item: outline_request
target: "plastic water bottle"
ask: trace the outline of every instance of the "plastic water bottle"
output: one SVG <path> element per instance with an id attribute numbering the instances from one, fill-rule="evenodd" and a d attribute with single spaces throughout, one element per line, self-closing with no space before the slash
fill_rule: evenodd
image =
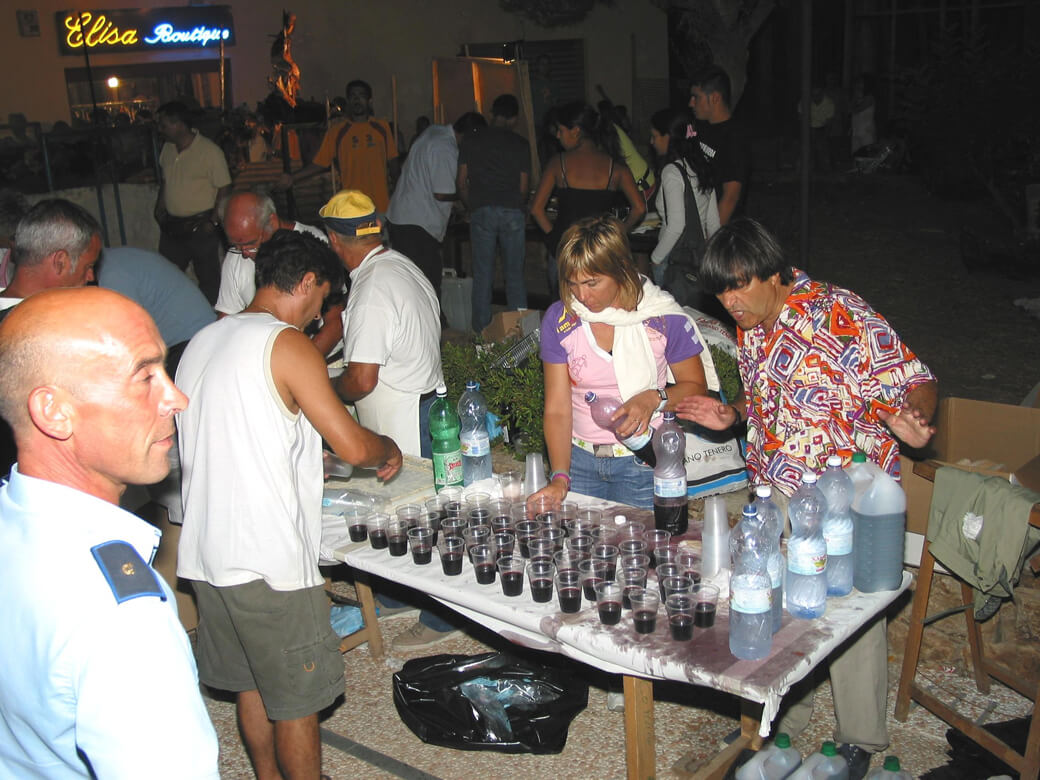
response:
<path id="1" fill-rule="evenodd" d="M 828 596 L 844 596 L 850 593 L 853 587 L 854 558 L 853 553 L 853 522 L 851 512 L 851 505 L 854 495 L 854 487 L 851 479 L 842 468 L 841 456 L 831 454 L 827 461 L 827 468 L 819 478 L 818 487 L 825 497 L 827 505 L 822 528 L 827 550 L 827 562 L 826 575 Z"/>
<path id="2" fill-rule="evenodd" d="M 757 660 L 767 656 L 771 648 L 773 631 L 772 627 L 771 604 L 772 589 L 768 569 L 767 545 L 757 517 L 757 511 L 752 504 L 744 508 L 745 517 L 750 513 L 754 519 L 745 526 L 745 532 L 739 545 L 740 551 L 739 558 L 734 562 L 730 588 L 729 646 L 732 654 L 741 660 Z"/>
<path id="3" fill-rule="evenodd" d="M 463 483 L 467 486 L 474 482 L 489 478 L 493 475 L 490 451 L 490 441 L 486 424 L 487 404 L 479 389 L 479 382 L 469 381 L 458 403 L 458 414 L 460 422 L 460 441 L 463 469 Z"/>
<path id="4" fill-rule="evenodd" d="M 647 430 L 643 433 L 626 438 L 621 437 L 616 430 L 628 417 L 624 415 L 615 421 L 610 420 L 612 416 L 622 405 L 621 399 L 610 396 L 598 396 L 594 391 L 588 391 L 585 396 L 585 400 L 589 405 L 592 418 L 599 427 L 614 433 L 616 439 L 633 453 L 638 458 L 652 468 L 657 464 L 652 444 L 654 429 L 648 426 Z"/>
<path id="5" fill-rule="evenodd" d="M 875 464 L 867 461 L 857 467 L 871 479 L 852 501 L 852 513 L 854 528 L 853 552 L 855 560 L 854 569 L 854 586 L 862 592 L 869 593 L 898 588 L 902 578 L 906 516 L 906 496 L 901 486 L 888 474 Z"/>
<path id="6" fill-rule="evenodd" d="M 447 399 L 447 388 L 442 385 L 436 388 L 437 397 L 429 409 L 429 424 L 432 440 L 432 454 L 435 488 L 438 492 L 446 486 L 460 486 L 464 484 L 462 454 L 460 444 L 460 423 L 456 410 Z"/>
<path id="7" fill-rule="evenodd" d="M 788 776 L 789 780 L 847 780 L 850 776 L 849 767 L 843 756 L 839 755 L 835 743 L 831 741 L 827 741 L 822 744 L 820 751 L 809 755 L 796 770 Z"/>
<path id="8" fill-rule="evenodd" d="M 900 762 L 897 756 L 890 755 L 885 757 L 883 767 L 871 769 L 865 776 L 866 780 L 912 780 L 913 774 L 901 769 Z"/>
<path id="9" fill-rule="evenodd" d="M 735 776 L 737 780 L 777 780 L 789 776 L 801 764 L 801 757 L 796 748 L 791 745 L 789 735 L 780 731 L 774 741 L 757 752 L 744 764 L 736 770 Z"/>
<path id="10" fill-rule="evenodd" d="M 765 537 L 762 519 L 755 504 L 743 505 L 741 519 L 730 532 L 729 545 L 730 561 L 732 570 L 740 558 L 749 548 L 757 546 L 769 546 Z"/>
<path id="11" fill-rule="evenodd" d="M 808 471 L 802 474 L 802 483 L 789 502 L 788 513 L 792 528 L 792 534 L 788 542 L 788 562 L 786 590 L 788 613 L 796 618 L 811 619 L 822 616 L 826 608 L 827 583 L 826 579 L 827 557 L 826 543 L 822 533 L 822 522 L 826 507 L 826 501 L 817 486 L 817 475 Z"/>
<path id="12" fill-rule="evenodd" d="M 755 490 L 756 495 L 755 504 L 762 522 L 764 535 L 767 543 L 769 557 L 768 566 L 772 588 L 772 630 L 774 634 L 780 629 L 782 621 L 783 599 L 783 581 L 786 564 L 780 545 L 780 538 L 784 529 L 784 514 L 772 499 L 772 488 L 768 485 L 758 485 Z"/>
<path id="13" fill-rule="evenodd" d="M 684 461 L 685 455 L 685 433 L 676 421 L 674 412 L 666 411 L 653 439 L 653 447 L 656 458 L 654 470 L 654 508 L 655 528 L 669 531 L 675 536 L 685 534 L 688 528 L 688 506 L 686 473 Z"/>

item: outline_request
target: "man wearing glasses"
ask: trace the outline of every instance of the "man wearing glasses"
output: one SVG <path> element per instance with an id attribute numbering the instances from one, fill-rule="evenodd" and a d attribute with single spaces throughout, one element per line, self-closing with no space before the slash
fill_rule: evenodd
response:
<path id="1" fill-rule="evenodd" d="M 328 244 L 325 234 L 318 228 L 291 220 L 283 220 L 278 215 L 272 198 L 265 193 L 256 191 L 241 191 L 232 194 L 218 204 L 218 211 L 230 248 L 223 261 L 219 293 L 214 307 L 220 317 L 240 312 L 249 305 L 256 293 L 254 259 L 260 247 L 279 230 L 289 230 L 312 235 Z M 343 301 L 334 295 L 327 311 L 323 312 L 323 326 L 312 338 L 322 354 L 327 355 L 342 338 L 342 319 Z"/>

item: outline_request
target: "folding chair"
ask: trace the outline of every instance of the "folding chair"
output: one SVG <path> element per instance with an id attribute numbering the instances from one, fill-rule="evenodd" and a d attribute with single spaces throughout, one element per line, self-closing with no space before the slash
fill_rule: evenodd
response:
<path id="1" fill-rule="evenodd" d="M 929 598 L 936 561 L 925 540 L 921 559 L 917 585 L 913 602 L 906 648 L 896 701 L 895 716 L 899 721 L 906 721 L 911 698 L 960 731 L 989 752 L 1019 772 L 1023 778 L 1036 778 L 1040 773 L 1040 720 L 1037 716 L 1038 681 L 1034 679 L 1024 679 L 1021 673 L 985 656 L 980 628 L 974 617 L 974 596 L 972 588 L 962 581 L 961 590 L 967 633 L 976 685 L 980 692 L 989 693 L 991 676 L 1033 701 L 1030 727 L 1024 753 L 1019 753 L 1010 746 L 926 690 L 915 682 Z M 929 461 L 915 464 L 914 473 L 934 482 L 937 463 Z M 1030 525 L 1040 528 L 1040 504 L 1034 506 L 1029 518 Z"/>

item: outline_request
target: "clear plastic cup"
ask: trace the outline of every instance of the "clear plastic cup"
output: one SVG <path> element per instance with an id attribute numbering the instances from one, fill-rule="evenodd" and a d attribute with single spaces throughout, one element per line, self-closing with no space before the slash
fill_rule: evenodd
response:
<path id="1" fill-rule="evenodd" d="M 408 530 L 407 535 L 409 548 L 411 549 L 413 563 L 417 565 L 426 565 L 431 562 L 433 541 L 433 531 L 429 528 L 416 526 Z"/>
<path id="2" fill-rule="evenodd" d="M 687 641 L 692 639 L 694 631 L 694 616 L 696 601 L 689 595 L 676 594 L 665 600 L 666 612 L 668 616 L 670 633 L 674 641 Z"/>
<path id="3" fill-rule="evenodd" d="M 464 538 L 457 536 L 442 536 L 438 543 L 438 550 L 441 560 L 442 570 L 445 575 L 456 576 L 462 574 L 463 563 L 466 556 L 465 543 Z"/>
<path id="4" fill-rule="evenodd" d="M 596 586 L 601 582 L 612 579 L 613 575 L 612 568 L 608 562 L 598 559 L 590 558 L 581 561 L 578 566 L 584 595 L 589 602 L 596 602 Z"/>
<path id="5" fill-rule="evenodd" d="M 620 622 L 622 610 L 622 587 L 614 581 L 603 581 L 596 586 L 597 606 L 601 623 L 605 625 L 616 625 Z"/>
<path id="6" fill-rule="evenodd" d="M 582 594 L 580 574 L 577 569 L 561 570 L 557 569 L 555 576 L 555 582 L 559 604 L 561 611 L 568 614 L 580 611 Z"/>
<path id="7" fill-rule="evenodd" d="M 483 585 L 488 585 L 494 582 L 497 569 L 495 552 L 489 544 L 477 544 L 469 547 L 469 553 L 477 583 Z"/>
<path id="8" fill-rule="evenodd" d="M 388 519 L 387 526 L 387 542 L 389 554 L 394 557 L 400 557 L 405 555 L 408 550 L 408 536 L 409 524 L 408 520 L 393 516 Z"/>
<path id="9" fill-rule="evenodd" d="M 508 597 L 520 596 L 523 591 L 526 561 L 519 556 L 506 556 L 498 559 L 498 568 L 503 594 Z"/>
<path id="10" fill-rule="evenodd" d="M 655 589 L 641 588 L 632 590 L 629 594 L 629 599 L 631 603 L 633 624 L 637 634 L 649 634 L 655 632 L 657 615 L 660 599 L 659 593 Z"/>
<path id="11" fill-rule="evenodd" d="M 535 561 L 527 564 L 526 568 L 532 600 L 538 603 L 547 603 L 551 601 L 553 590 L 553 581 L 555 570 L 553 564 L 546 561 Z"/>

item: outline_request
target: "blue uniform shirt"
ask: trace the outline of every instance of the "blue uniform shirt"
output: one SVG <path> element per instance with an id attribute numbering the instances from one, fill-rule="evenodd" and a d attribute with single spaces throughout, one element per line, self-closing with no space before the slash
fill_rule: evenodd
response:
<path id="1" fill-rule="evenodd" d="M 178 620 L 170 588 L 149 565 L 161 535 L 156 528 L 113 505 L 69 487 L 19 474 L 15 465 L 9 482 L 0 487 L 0 614 L 0 776 L 21 778 L 142 777 L 186 778 L 217 777 L 217 739 L 199 692 L 197 672 L 188 639 Z"/>

